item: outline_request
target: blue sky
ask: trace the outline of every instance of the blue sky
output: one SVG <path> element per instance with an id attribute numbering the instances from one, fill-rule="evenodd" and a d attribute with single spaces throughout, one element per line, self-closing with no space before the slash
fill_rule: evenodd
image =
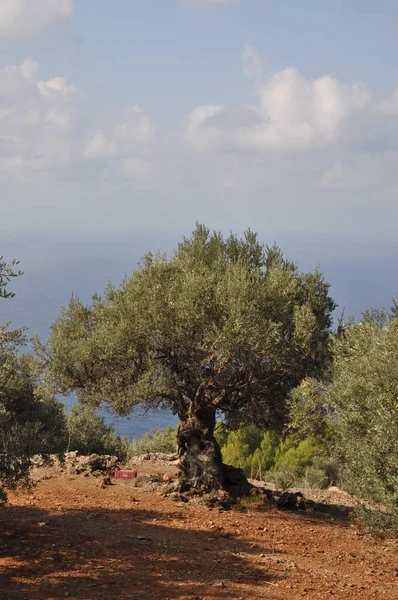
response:
<path id="1" fill-rule="evenodd" d="M 45 79 L 61 74 L 84 91 L 92 109 L 105 111 L 124 107 L 127 102 L 142 103 L 154 116 L 165 119 L 165 126 L 199 103 L 213 102 L 230 103 L 249 100 L 253 92 L 241 69 L 241 57 L 245 44 L 253 44 L 262 59 L 265 73 L 294 66 L 307 77 L 316 78 L 328 73 L 344 81 L 363 80 L 376 92 L 385 93 L 395 87 L 398 26 L 398 8 L 393 0 L 306 0 L 302 3 L 291 0 L 248 0 L 224 2 L 164 0 L 119 0 L 115 3 L 98 0 L 76 0 L 74 4 L 74 11 L 68 21 L 51 23 L 36 34 L 3 46 L 2 64 L 19 64 L 29 55 L 40 61 L 40 74 Z"/>
<path id="2" fill-rule="evenodd" d="M 276 241 L 303 271 L 320 265 L 340 309 L 357 317 L 369 306 L 388 308 L 398 292 L 398 201 L 398 2 L 394 0 L 112 0 L 0 0 L 0 255 L 19 258 L 25 274 L 11 284 L 17 298 L 1 303 L 1 322 L 10 320 L 14 327 L 25 326 L 45 338 L 63 303 L 67 303 L 72 291 L 89 303 L 91 294 L 102 291 L 109 279 L 117 284 L 147 249 L 171 251 L 182 235 L 188 235 L 197 220 L 225 232 L 253 228 L 267 244 Z"/>
<path id="3" fill-rule="evenodd" d="M 396 67 L 398 44 L 398 4 L 393 0 L 183 0 L 2 0 L 0 6 L 0 130 L 1 238 L 10 240 L 31 239 L 103 240 L 126 239 L 135 234 L 174 240 L 191 230 L 196 220 L 225 231 L 253 227 L 268 239 L 329 239 L 328 246 L 354 257 L 367 242 L 395 240 L 398 216 L 398 73 Z M 319 263 L 325 253 L 320 243 Z"/>

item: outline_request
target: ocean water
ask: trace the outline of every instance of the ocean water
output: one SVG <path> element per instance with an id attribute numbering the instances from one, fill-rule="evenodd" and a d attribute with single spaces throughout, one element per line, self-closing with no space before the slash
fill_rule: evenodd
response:
<path id="1" fill-rule="evenodd" d="M 175 244 L 175 239 L 140 237 L 130 240 L 100 242 L 88 242 L 17 240 L 0 239 L 0 253 L 8 260 L 14 257 L 19 259 L 25 275 L 10 282 L 9 289 L 17 294 L 14 299 L 0 300 L 0 324 L 9 320 L 14 328 L 26 326 L 30 334 L 38 334 L 44 342 L 49 334 L 51 325 L 60 313 L 61 306 L 67 303 L 72 293 L 78 295 L 82 301 L 88 303 L 94 293 L 101 293 L 110 280 L 114 285 L 119 285 L 125 274 L 130 274 L 145 251 L 161 248 L 169 253 Z M 363 242 L 330 238 L 325 240 L 307 236 L 294 239 L 286 235 L 280 244 L 289 257 L 294 257 L 301 270 L 313 270 L 319 263 L 326 280 L 331 284 L 331 295 L 340 306 L 336 311 L 336 318 L 345 308 L 345 316 L 352 315 L 358 318 L 365 309 L 370 307 L 389 308 L 393 297 L 398 295 L 398 242 L 373 241 Z M 107 416 L 107 421 L 113 423 L 118 433 L 138 438 L 151 428 L 177 424 L 177 417 L 166 411 L 157 411 L 143 415 L 138 413 L 127 419 L 118 419 L 113 416 Z M 64 400 L 69 408 L 72 398 Z"/>
<path id="2" fill-rule="evenodd" d="M 10 322 L 13 328 L 27 327 L 27 333 L 31 335 L 36 334 L 45 342 L 50 332 L 51 325 L 59 315 L 62 305 L 67 304 L 72 293 L 78 295 L 83 302 L 89 303 L 94 293 L 101 293 L 110 281 L 116 285 L 122 281 L 125 274 L 131 273 L 147 247 L 144 243 L 136 244 L 129 242 L 122 245 L 115 242 L 108 245 L 88 243 L 46 242 L 26 242 L 15 241 L 1 244 L 0 253 L 8 260 L 15 257 L 20 261 L 20 267 L 24 274 L 10 282 L 8 289 L 16 294 L 14 298 L 0 301 L 0 323 Z M 178 422 L 178 418 L 170 412 L 158 410 L 144 413 L 138 410 L 129 418 L 122 418 L 103 412 L 106 421 L 113 425 L 118 434 L 126 436 L 130 439 L 140 437 L 146 432 L 155 427 L 175 426 Z M 67 398 L 60 397 L 69 411 L 76 398 L 72 396 Z"/>

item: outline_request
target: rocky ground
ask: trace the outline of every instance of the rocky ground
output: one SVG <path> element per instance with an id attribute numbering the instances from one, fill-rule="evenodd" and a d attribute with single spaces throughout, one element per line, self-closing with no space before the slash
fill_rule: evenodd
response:
<path id="1" fill-rule="evenodd" d="M 0 600 L 48 599 L 69 598 L 77 599 L 238 600 L 266 599 L 271 600 L 302 599 L 366 599 L 380 598 L 391 600 L 398 598 L 398 541 L 391 539 L 375 540 L 350 521 L 348 513 L 354 501 L 337 490 L 321 492 L 315 507 L 309 506 L 308 510 L 282 511 L 265 498 L 257 497 L 245 501 L 226 510 L 219 506 L 211 508 L 194 499 L 188 502 L 161 496 L 160 490 L 145 491 L 152 475 L 165 482 L 172 480 L 175 472 L 173 461 L 162 459 L 151 462 L 142 457 L 134 461 L 140 476 L 131 482 L 105 480 L 109 475 L 93 468 L 42 466 L 34 468 L 35 486 L 30 490 L 11 495 L 9 505 L 0 510 Z"/>

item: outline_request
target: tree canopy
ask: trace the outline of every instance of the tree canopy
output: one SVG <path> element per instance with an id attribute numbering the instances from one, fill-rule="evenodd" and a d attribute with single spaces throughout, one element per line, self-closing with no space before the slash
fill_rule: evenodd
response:
<path id="1" fill-rule="evenodd" d="M 26 341 L 23 330 L 10 330 L 6 324 L 0 328 L 0 502 L 5 500 L 5 489 L 14 487 L 18 482 L 28 480 L 30 457 L 34 454 L 56 452 L 62 449 L 66 442 L 66 418 L 63 406 L 51 398 L 47 400 L 42 399 L 38 393 L 30 359 L 19 354 Z M 0 261 L 0 300 L 14 296 L 5 288 L 12 277 L 22 274 L 13 270 L 17 262 L 7 263 Z"/>
<path id="2" fill-rule="evenodd" d="M 398 449 L 397 445 L 398 433 L 398 321 L 395 301 L 391 314 L 377 310 L 367 311 L 358 323 L 351 321 L 341 334 L 334 339 L 333 346 L 334 362 L 328 378 L 322 382 L 311 379 L 303 381 L 292 396 L 292 425 L 304 435 L 311 431 L 324 437 L 328 436 L 335 455 L 344 468 L 345 485 L 356 496 L 374 502 L 375 506 L 381 506 L 393 510 L 396 528 L 398 524 Z"/>
<path id="3" fill-rule="evenodd" d="M 254 419 L 266 425 L 282 424 L 286 418 L 286 396 L 306 375 L 319 376 L 330 357 L 329 331 L 334 303 L 329 294 L 329 287 L 318 269 L 311 273 L 300 273 L 295 263 L 284 258 L 280 248 L 260 245 L 256 234 L 248 230 L 241 239 L 232 234 L 227 238 L 198 224 L 191 237 L 183 239 L 170 258 L 159 252 L 146 254 L 136 269 L 118 289 L 108 285 L 103 297 L 95 296 L 91 305 L 87 307 L 74 296 L 54 324 L 44 359 L 46 363 L 46 383 L 51 390 L 65 394 L 75 391 L 82 401 L 96 405 L 107 402 L 118 414 L 128 414 L 138 404 L 150 407 L 166 407 L 178 414 L 180 421 L 178 440 L 185 476 L 191 484 L 217 488 L 223 481 L 221 454 L 213 434 L 217 412 L 223 413 L 225 420 Z"/>
<path id="4" fill-rule="evenodd" d="M 17 342 L 15 331 L 9 340 L 7 334 L 3 332 L 0 336 L 0 485 L 5 489 L 14 487 L 20 481 L 28 482 L 30 459 L 36 453 L 47 454 L 60 452 L 66 445 L 66 414 L 62 404 L 53 399 L 42 399 L 36 394 L 35 383 L 29 359 L 19 356 L 12 347 Z M 5 499 L 5 495 L 0 488 L 0 501 Z"/>

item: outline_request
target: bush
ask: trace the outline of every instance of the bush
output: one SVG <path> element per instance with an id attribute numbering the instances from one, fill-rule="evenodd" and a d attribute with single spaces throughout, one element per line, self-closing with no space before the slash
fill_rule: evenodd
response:
<path id="1" fill-rule="evenodd" d="M 52 398 L 46 399 L 40 393 L 32 359 L 28 357 L 20 355 L 20 350 L 27 343 L 23 330 L 10 331 L 6 325 L 0 327 L 0 503 L 6 502 L 6 489 L 14 489 L 18 483 L 28 484 L 31 455 L 38 453 L 57 453 L 64 449 L 66 441 L 66 414 L 63 405 Z M 14 294 L 6 289 L 11 279 L 23 274 L 15 269 L 18 263 L 15 259 L 10 263 L 4 262 L 0 255 L 0 299 L 12 298 Z"/>
<path id="2" fill-rule="evenodd" d="M 282 465 L 286 464 L 290 466 L 295 473 L 298 480 L 303 477 L 307 468 L 312 466 L 315 458 L 322 453 L 323 449 L 314 437 L 309 436 L 297 443 L 292 435 L 288 435 L 278 448 L 275 459 L 274 469 L 276 470 L 280 469 Z"/>
<path id="3" fill-rule="evenodd" d="M 324 452 L 314 458 L 313 463 L 314 469 L 322 471 L 326 479 L 325 487 L 328 487 L 334 485 L 341 487 L 343 486 L 343 469 L 342 465 L 336 459 L 325 452 Z"/>
<path id="4" fill-rule="evenodd" d="M 301 440 L 290 434 L 281 439 L 280 435 L 272 431 L 263 432 L 254 425 L 243 425 L 238 429 L 234 430 L 229 433 L 222 448 L 223 462 L 242 469 L 246 475 L 255 479 L 273 481 L 280 487 L 286 488 L 300 483 L 311 484 L 310 487 L 323 487 L 335 482 L 336 477 L 335 472 L 336 466 L 328 457 L 323 446 L 316 437 L 311 435 Z"/>
<path id="5" fill-rule="evenodd" d="M 250 475 L 252 478 L 262 480 L 266 472 L 268 472 L 274 465 L 276 453 L 279 441 L 279 437 L 275 432 L 267 431 L 263 436 L 259 447 L 254 452 L 251 457 L 250 468 L 251 466 L 251 471 Z"/>
<path id="6" fill-rule="evenodd" d="M 269 473 L 270 480 L 275 484 L 276 488 L 283 491 L 290 488 L 294 487 L 297 483 L 297 475 L 295 471 L 292 466 L 287 463 L 282 463 L 279 468 L 275 469 Z"/>
<path id="7" fill-rule="evenodd" d="M 398 509 L 398 419 L 397 384 L 398 362 L 398 317 L 387 320 L 385 315 L 374 311 L 365 315 L 363 321 L 349 328 L 335 344 L 336 355 L 329 395 L 330 402 L 334 408 L 336 447 L 344 463 L 345 485 L 350 492 L 361 498 L 372 502 L 375 507 L 382 505 L 393 511 Z"/>
<path id="8" fill-rule="evenodd" d="M 175 453 L 177 449 L 176 436 L 176 430 L 170 425 L 163 429 L 157 427 L 144 434 L 141 438 L 133 440 L 131 444 L 128 446 L 127 455 L 127 460 L 131 459 L 131 457 L 143 454 L 159 452 L 162 453 Z"/>
<path id="9" fill-rule="evenodd" d="M 68 450 L 73 451 L 77 451 L 81 454 L 85 455 L 94 454 L 102 454 L 117 455 L 121 460 L 125 458 L 125 449 L 123 441 L 115 432 L 112 426 L 106 425 L 104 418 L 96 414 L 96 410 L 91 407 L 86 407 L 77 402 L 72 408 L 71 412 L 68 418 L 68 425 L 69 437 Z"/>
<path id="10" fill-rule="evenodd" d="M 341 481 L 341 469 L 336 465 L 342 465 L 344 476 L 344 487 L 355 496 L 366 501 L 366 507 L 357 512 L 369 528 L 388 527 L 394 530 L 398 507 L 398 406 L 397 397 L 398 349 L 398 302 L 396 302 L 390 315 L 382 311 L 368 311 L 358 323 L 352 322 L 333 340 L 334 362 L 327 382 L 319 383 L 312 380 L 305 380 L 293 395 L 292 404 L 293 421 L 297 427 L 304 423 L 309 427 L 315 422 L 315 430 L 322 430 L 328 434 L 335 460 L 329 462 L 328 476 Z"/>
<path id="11" fill-rule="evenodd" d="M 323 489 L 328 487 L 329 482 L 325 471 L 319 468 L 313 467 L 306 467 L 305 475 L 302 481 L 302 486 L 307 489 Z"/>
<path id="12" fill-rule="evenodd" d="M 41 398 L 33 374 L 30 358 L 18 356 L 18 351 L 24 340 L 20 332 L 14 332 L 3 329 L 0 333 L 0 484 L 0 500 L 4 501 L 6 497 L 6 490 L 15 488 L 18 483 L 27 484 L 29 479 L 30 457 L 37 453 L 43 454 L 62 453 L 66 446 L 67 437 L 66 416 L 63 404 L 53 399 L 47 399 Z"/>
<path id="13" fill-rule="evenodd" d="M 398 534 L 398 510 L 383 510 L 362 505 L 355 509 L 354 518 L 367 528 L 373 534 L 383 537 L 387 534 Z"/>
<path id="14" fill-rule="evenodd" d="M 252 456 L 256 449 L 260 446 L 263 435 L 260 429 L 253 425 L 242 425 L 240 428 L 229 432 L 225 445 L 222 448 L 222 457 L 224 463 L 242 469 L 247 476 L 251 476 L 252 472 Z"/>

